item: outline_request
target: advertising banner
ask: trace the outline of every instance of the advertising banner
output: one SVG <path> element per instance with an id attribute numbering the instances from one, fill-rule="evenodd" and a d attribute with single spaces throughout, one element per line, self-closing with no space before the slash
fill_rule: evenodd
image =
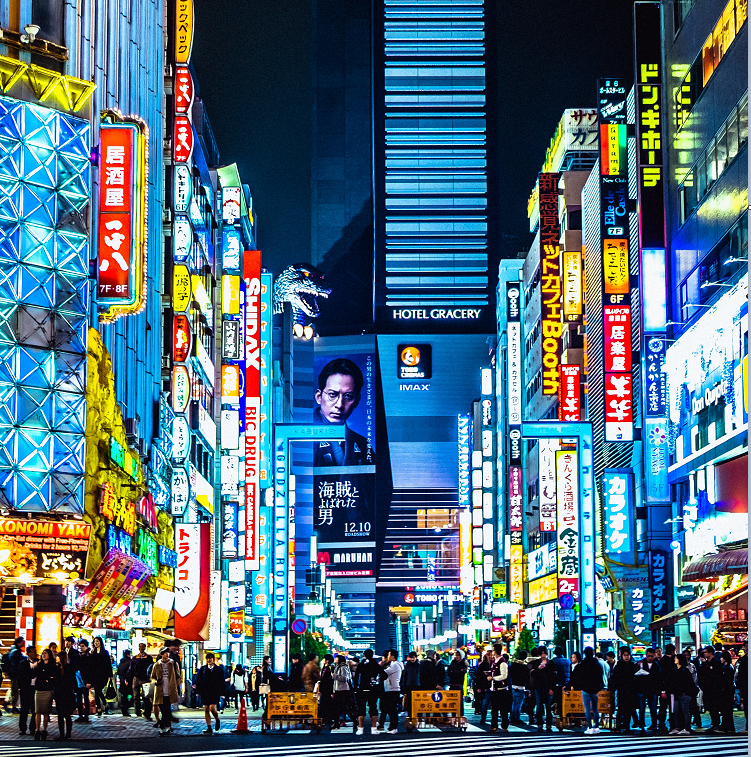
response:
<path id="1" fill-rule="evenodd" d="M 578 598 L 579 586 L 579 501 L 577 451 L 557 450 L 556 455 L 558 550 L 558 595 L 571 594 Z"/>
<path id="2" fill-rule="evenodd" d="M 120 613 L 136 595 L 138 591 L 152 574 L 148 566 L 131 554 L 126 554 L 118 550 L 112 549 L 108 551 L 77 604 L 76 610 L 95 617 L 108 618 Z"/>
<path id="3" fill-rule="evenodd" d="M 605 550 L 610 554 L 627 553 L 633 552 L 633 524 L 636 518 L 633 499 L 633 474 L 630 470 L 622 469 L 606 469 L 603 474 L 602 481 L 603 503 L 603 515 L 605 531 Z"/>
<path id="4" fill-rule="evenodd" d="M 668 423 L 667 418 L 661 419 L 645 418 L 645 498 L 648 503 L 659 503 L 670 502 L 670 488 L 668 478 L 669 450 L 668 443 Z"/>
<path id="5" fill-rule="evenodd" d="M 581 420 L 581 388 L 580 384 L 581 366 L 577 364 L 561 365 L 561 379 L 559 399 L 559 420 L 577 422 Z"/>
<path id="6" fill-rule="evenodd" d="M 509 531 L 523 531 L 523 493 L 522 470 L 520 466 L 509 466 L 508 471 L 509 501 Z"/>
<path id="7" fill-rule="evenodd" d="M 649 552 L 649 576 L 652 614 L 650 622 L 673 611 L 673 590 L 672 561 L 668 551 L 655 549 Z"/>
<path id="8" fill-rule="evenodd" d="M 645 335 L 645 372 L 646 382 L 645 413 L 648 418 L 656 418 L 667 419 L 667 375 L 664 370 L 667 344 L 665 335 Z"/>
<path id="9" fill-rule="evenodd" d="M 316 424 L 342 423 L 346 424 L 345 441 L 320 441 L 314 443 L 313 527 L 318 539 L 318 561 L 327 565 L 327 575 L 348 576 L 373 576 L 375 569 L 373 554 L 375 542 L 375 358 L 373 350 L 369 347 L 359 352 L 351 350 L 342 355 L 333 354 L 328 349 L 316 354 L 314 362 L 314 420 Z"/>
<path id="10" fill-rule="evenodd" d="M 175 525 L 175 539 L 177 555 L 177 568 L 175 572 L 175 636 L 185 641 L 205 641 L 208 637 L 207 625 L 209 617 L 212 544 L 211 523 L 183 523 Z"/>
<path id="11" fill-rule="evenodd" d="M 243 272 L 245 287 L 245 483 L 245 512 L 246 516 L 245 529 L 245 556 L 250 570 L 259 570 L 259 561 L 260 471 L 260 423 L 261 401 L 260 331 L 261 257 L 260 251 L 245 251 L 243 263 L 244 268 Z"/>

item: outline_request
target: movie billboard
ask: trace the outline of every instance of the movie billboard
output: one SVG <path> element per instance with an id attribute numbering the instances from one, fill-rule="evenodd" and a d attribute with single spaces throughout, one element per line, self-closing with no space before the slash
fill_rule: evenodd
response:
<path id="1" fill-rule="evenodd" d="M 351 348 L 343 354 L 332 351 L 333 344 L 320 350 L 317 345 L 314 366 L 314 422 L 318 424 L 345 424 L 344 441 L 321 441 L 314 444 L 313 527 L 318 540 L 318 560 L 327 565 L 327 576 L 374 576 L 372 554 L 375 543 L 375 357 L 373 348 L 364 347 L 361 352 Z"/>

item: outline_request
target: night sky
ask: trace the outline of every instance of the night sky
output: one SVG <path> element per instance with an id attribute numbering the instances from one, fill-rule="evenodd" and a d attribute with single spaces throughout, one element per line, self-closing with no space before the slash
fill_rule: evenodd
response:
<path id="1" fill-rule="evenodd" d="M 244 181 L 250 185 L 259 222 L 259 246 L 264 252 L 264 264 L 276 273 L 288 263 L 308 260 L 310 245 L 310 50 L 311 0 L 195 0 L 196 24 L 193 59 L 200 89 L 219 146 L 222 164 L 237 162 Z M 501 45 L 505 75 L 501 85 L 501 138 L 508 147 L 501 169 L 501 202 L 502 232 L 518 238 L 519 249 L 530 244 L 525 206 L 554 130 L 565 108 L 595 106 L 595 81 L 600 75 L 632 79 L 632 0 L 537 0 L 494 0 L 501 3 Z"/>

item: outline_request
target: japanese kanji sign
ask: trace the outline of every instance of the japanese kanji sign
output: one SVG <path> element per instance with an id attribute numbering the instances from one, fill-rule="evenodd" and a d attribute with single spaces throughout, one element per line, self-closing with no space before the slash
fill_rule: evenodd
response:
<path id="1" fill-rule="evenodd" d="M 559 369 L 561 353 L 562 324 L 562 287 L 560 253 L 560 233 L 558 188 L 559 174 L 542 172 L 539 176 L 539 219 L 541 278 L 541 294 L 543 369 L 543 395 L 554 395 L 559 392 Z"/>
<path id="2" fill-rule="evenodd" d="M 568 323 L 574 323 L 581 322 L 583 311 L 582 266 L 582 251 L 575 250 L 562 252 L 563 276 L 563 304 L 564 320 Z"/>
<path id="3" fill-rule="evenodd" d="M 177 66 L 175 69 L 174 86 L 174 108 L 176 114 L 188 115 L 193 101 L 194 91 L 192 76 L 187 66 Z"/>
<path id="4" fill-rule="evenodd" d="M 209 603 L 211 563 L 213 543 L 211 523 L 183 523 L 175 525 L 175 540 L 177 555 L 177 567 L 175 571 L 175 635 L 185 641 L 204 641 L 208 635 Z"/>
<path id="5" fill-rule="evenodd" d="M 193 135 L 192 126 L 188 118 L 183 115 L 176 115 L 174 119 L 173 132 L 173 155 L 175 163 L 185 163 L 191 158 L 193 147 Z"/>
<path id="6" fill-rule="evenodd" d="M 524 523 L 522 483 L 522 468 L 519 466 L 509 466 L 508 471 L 509 501 L 509 531 L 522 531 Z"/>
<path id="7" fill-rule="evenodd" d="M 111 320 L 140 306 L 143 287 L 143 261 L 145 194 L 145 147 L 142 127 L 139 123 L 106 121 L 100 125 L 99 189 L 97 284 L 98 301 L 105 306 L 111 306 L 110 311 L 102 314 L 102 320 Z"/>
<path id="8" fill-rule="evenodd" d="M 646 385 L 645 412 L 647 417 L 665 418 L 667 414 L 667 375 L 664 371 L 667 344 L 664 336 L 648 335 L 645 339 L 645 363 Z"/>
<path id="9" fill-rule="evenodd" d="M 633 525 L 636 516 L 633 510 L 633 473 L 629 470 L 606 469 L 603 474 L 602 481 L 603 514 L 604 524 L 605 550 L 610 554 L 630 553 L 633 549 Z"/>
<path id="10" fill-rule="evenodd" d="M 632 375 L 628 373 L 605 373 L 605 435 L 606 441 L 633 441 L 633 404 Z"/>
<path id="11" fill-rule="evenodd" d="M 540 518 L 540 530 L 544 532 L 551 532 L 556 530 L 557 505 L 556 490 L 556 462 L 555 455 L 560 445 L 558 440 L 548 439 L 539 439 L 539 496 Z"/>
<path id="12" fill-rule="evenodd" d="M 579 421 L 581 418 L 581 391 L 580 382 L 581 366 L 577 364 L 561 365 L 561 382 L 559 396 L 559 420 L 566 421 Z"/>
<path id="13" fill-rule="evenodd" d="M 577 451 L 560 450 L 556 452 L 558 548 L 558 594 L 571 594 L 578 598 L 579 583 L 579 501 Z"/>
<path id="14" fill-rule="evenodd" d="M 668 552 L 663 550 L 650 550 L 649 555 L 649 580 L 652 604 L 652 621 L 673 611 L 673 588 L 671 568 L 672 562 Z"/>
<path id="15" fill-rule="evenodd" d="M 193 31 L 194 17 L 193 0 L 176 0 L 175 9 L 175 62 L 179 64 L 189 64 L 191 55 L 193 40 Z"/>
<path id="16" fill-rule="evenodd" d="M 604 315 L 605 372 L 619 372 L 630 371 L 632 366 L 631 353 L 631 308 L 627 306 L 604 306 Z"/>

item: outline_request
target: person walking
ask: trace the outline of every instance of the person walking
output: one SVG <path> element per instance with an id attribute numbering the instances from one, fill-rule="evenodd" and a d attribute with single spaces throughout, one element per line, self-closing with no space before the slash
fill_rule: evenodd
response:
<path id="1" fill-rule="evenodd" d="M 552 663 L 555 674 L 555 684 L 553 700 L 554 711 L 558 714 L 562 714 L 562 692 L 569 682 L 571 671 L 571 662 L 565 655 L 564 649 L 560 646 L 554 647 Z"/>
<path id="2" fill-rule="evenodd" d="M 25 638 L 20 636 L 15 639 L 12 647 L 8 654 L 7 663 L 3 672 L 10 679 L 10 686 L 7 694 L 6 705 L 14 714 L 19 712 L 18 703 L 19 695 L 18 676 L 20 664 L 24 657 Z"/>
<path id="3" fill-rule="evenodd" d="M 421 664 L 417 658 L 417 653 L 414 651 L 410 651 L 407 656 L 400 684 L 403 701 L 402 705 L 407 714 L 408 719 L 412 717 L 412 707 L 411 696 L 413 691 L 421 690 Z"/>
<path id="4" fill-rule="evenodd" d="M 225 672 L 222 666 L 216 663 L 215 655 L 211 652 L 207 652 L 205 656 L 206 664 L 199 669 L 196 679 L 196 690 L 201 699 L 207 728 L 202 732 L 208 735 L 212 733 L 211 717 L 213 716 L 215 722 L 214 731 L 220 731 L 220 720 L 217 708 L 221 699 L 225 695 L 226 687 Z"/>
<path id="5" fill-rule="evenodd" d="M 740 695 L 742 710 L 744 714 L 746 725 L 745 729 L 740 733 L 747 734 L 748 730 L 748 643 L 746 639 L 741 650 L 742 654 L 738 658 L 735 668 L 735 683 Z"/>
<path id="6" fill-rule="evenodd" d="M 57 657 L 57 663 L 59 667 L 59 673 L 55 681 L 54 696 L 58 722 L 58 729 L 59 733 L 55 741 L 71 740 L 72 728 L 72 715 L 76 706 L 77 692 L 76 670 L 70 662 L 66 650 L 61 650 Z"/>
<path id="7" fill-rule="evenodd" d="M 323 657 L 319 683 L 318 681 L 317 691 L 319 696 L 319 716 L 324 725 L 332 725 L 334 713 L 333 698 L 334 687 L 333 678 L 333 668 L 334 658 L 332 654 L 327 654 Z"/>
<path id="8" fill-rule="evenodd" d="M 26 654 L 19 665 L 18 682 L 20 702 L 19 725 L 19 735 L 25 735 L 27 731 L 27 719 L 30 733 L 33 737 L 36 731 L 34 675 L 30 666 L 38 660 L 35 645 L 27 645 Z"/>
<path id="9" fill-rule="evenodd" d="M 466 660 L 464 651 L 457 648 L 454 652 L 453 658 L 448 667 L 447 671 L 449 690 L 460 691 L 460 715 L 464 715 L 464 687 L 468 669 L 468 664 Z"/>
<path id="10" fill-rule="evenodd" d="M 89 642 L 85 639 L 81 639 L 79 643 L 79 656 L 77 662 L 77 668 L 78 672 L 77 679 L 78 690 L 77 695 L 77 703 L 78 717 L 75 722 L 89 722 L 90 706 L 90 691 L 93 685 L 92 669 L 92 656 L 90 651 Z"/>
<path id="11" fill-rule="evenodd" d="M 691 735 L 691 702 L 695 700 L 699 690 L 694 681 L 684 654 L 673 655 L 675 668 L 672 681 L 673 693 L 672 699 L 673 715 L 673 726 L 669 735 Z"/>
<path id="12" fill-rule="evenodd" d="M 518 649 L 514 658 L 509 666 L 510 672 L 512 700 L 510 720 L 510 724 L 522 724 L 521 714 L 524 703 L 531 690 L 530 673 L 530 669 L 527 663 L 528 653 L 526 649 Z M 530 714 L 529 722 L 532 726 L 532 718 Z"/>
<path id="13" fill-rule="evenodd" d="M 59 669 L 49 649 L 43 649 L 37 662 L 31 663 L 31 670 L 35 680 L 35 702 L 36 724 L 34 739 L 43 741 L 47 740 L 47 730 L 50 717 L 55 686 L 59 675 Z"/>
<path id="14" fill-rule="evenodd" d="M 367 712 L 371 719 L 371 733 L 375 733 L 377 729 L 378 713 L 378 703 L 384 689 L 384 680 L 386 676 L 382 668 L 373 658 L 374 653 L 372 649 L 366 649 L 363 654 L 363 659 L 356 668 L 354 679 L 354 686 L 357 704 L 358 722 L 357 735 L 364 735 L 364 720 Z"/>
<path id="15" fill-rule="evenodd" d="M 160 650 L 159 659 L 153 664 L 149 680 L 154 684 L 153 704 L 160 707 L 157 716 L 157 723 L 160 735 L 169 734 L 172 730 L 171 723 L 172 719 L 171 712 L 171 705 L 177 703 L 179 699 L 180 674 L 179 668 L 171 658 L 169 648 L 165 647 Z"/>
<path id="16" fill-rule="evenodd" d="M 637 703 L 635 689 L 635 675 L 637 668 L 637 664 L 632 658 L 630 648 L 623 645 L 619 650 L 619 658 L 612 670 L 609 681 L 608 688 L 614 692 L 617 708 L 616 724 L 614 733 L 630 733 L 631 720 L 636 718 L 635 713 Z"/>
<path id="17" fill-rule="evenodd" d="M 242 702 L 248 692 L 248 674 L 242 665 L 236 664 L 232 672 L 230 680 L 230 690 L 235 708 L 239 710 Z"/>
<path id="18" fill-rule="evenodd" d="M 131 674 L 130 672 L 132 663 L 131 650 L 124 650 L 123 655 L 118 664 L 117 670 L 118 684 L 118 690 L 120 701 L 120 706 L 121 712 L 124 717 L 130 717 L 129 710 L 130 701 L 133 697 L 133 690 Z"/>
<path id="19" fill-rule="evenodd" d="M 537 733 L 543 733 L 543 719 L 545 719 L 545 727 L 548 733 L 552 732 L 552 705 L 556 680 L 556 672 L 552 662 L 548 658 L 548 650 L 546 646 L 540 646 L 537 651 L 538 658 L 530 664 L 529 676 L 531 689 L 534 693 L 537 718 Z M 530 726 L 533 719 L 530 715 Z"/>
<path id="20" fill-rule="evenodd" d="M 321 675 L 321 669 L 319 665 L 319 656 L 315 653 L 308 654 L 308 660 L 302 672 L 301 679 L 305 691 L 311 693 L 315 690 L 316 684 L 320 681 Z"/>
<path id="21" fill-rule="evenodd" d="M 492 661 L 492 651 L 486 649 L 474 672 L 474 681 L 473 686 L 475 698 L 475 714 L 480 714 L 480 723 L 485 725 L 490 701 L 490 681 L 489 677 Z"/>
<path id="22" fill-rule="evenodd" d="M 585 731 L 585 735 L 595 735 L 600 733 L 599 724 L 598 699 L 599 692 L 604 688 L 603 670 L 591 647 L 586 647 L 584 651 L 584 659 L 576 667 L 572 674 L 570 682 L 571 688 L 581 690 L 585 717 L 588 727 Z"/>
<path id="23" fill-rule="evenodd" d="M 491 702 L 491 719 L 490 732 L 498 731 L 499 714 L 503 733 L 508 731 L 511 701 L 509 667 L 503 655 L 503 648 L 501 644 L 494 644 L 493 649 L 493 655 L 488 676 Z"/>
<path id="24" fill-rule="evenodd" d="M 294 653 L 291 657 L 291 662 L 288 680 L 290 692 L 300 692 L 304 690 L 302 678 L 304 666 L 302 662 L 300 654 Z"/>
<path id="25" fill-rule="evenodd" d="M 660 666 L 656 659 L 656 651 L 650 648 L 646 650 L 645 656 L 637 665 L 637 669 L 634 675 L 635 688 L 639 710 L 639 728 L 642 734 L 646 732 L 645 716 L 647 707 L 649 708 L 652 732 L 656 735 L 659 729 L 657 715 L 657 700 L 663 688 L 662 674 Z"/>
<path id="26" fill-rule="evenodd" d="M 404 665 L 398 659 L 398 651 L 390 648 L 383 653 L 383 671 L 385 675 L 383 696 L 381 700 L 381 712 L 377 729 L 374 734 L 386 733 L 393 734 L 398 733 L 398 705 L 400 697 L 400 681 Z M 386 720 L 388 718 L 391 729 L 385 729 Z"/>
<path id="27" fill-rule="evenodd" d="M 154 661 L 152 656 L 146 653 L 146 644 L 142 642 L 138 646 L 138 653 L 132 658 L 129 673 L 133 695 L 133 702 L 137 718 L 141 717 L 142 713 L 147 720 L 151 720 L 151 702 L 145 695 L 144 686 L 148 686 L 148 681 L 149 669 Z"/>
<path id="28" fill-rule="evenodd" d="M 109 681 L 111 680 L 113 671 L 111 658 L 100 637 L 94 637 L 93 642 L 93 649 L 91 653 L 91 668 L 92 686 L 94 690 L 97 717 L 110 714 L 107 701 L 104 692 Z"/>
<path id="29" fill-rule="evenodd" d="M 732 657 L 729 651 L 725 650 L 720 653 L 721 666 L 720 679 L 719 710 L 721 719 L 719 730 L 726 735 L 735 734 L 734 718 L 733 714 L 735 699 L 735 670 L 732 664 Z"/>
<path id="30" fill-rule="evenodd" d="M 333 686 L 333 724 L 332 729 L 337 729 L 346 725 L 346 721 L 347 715 L 351 713 L 352 679 L 352 675 L 348 664 L 344 655 L 336 655 L 335 662 L 332 672 Z"/>
<path id="31" fill-rule="evenodd" d="M 721 721 L 720 704 L 723 684 L 722 673 L 722 661 L 716 657 L 714 647 L 708 645 L 704 650 L 704 661 L 701 665 L 698 672 L 699 687 L 702 691 L 702 698 L 705 710 L 709 712 L 711 719 L 710 727 L 703 732 L 707 734 L 717 734 L 720 730 Z"/>
<path id="32" fill-rule="evenodd" d="M 251 670 L 249 684 L 249 696 L 252 710 L 255 712 L 259 709 L 260 699 L 260 687 L 263 677 L 263 668 L 259 665 L 255 665 Z"/>
<path id="33" fill-rule="evenodd" d="M 671 644 L 666 644 L 663 656 L 659 661 L 661 671 L 662 675 L 663 685 L 658 704 L 658 720 L 661 733 L 666 734 L 670 731 L 674 730 L 674 709 L 672 706 L 675 694 L 673 680 L 675 676 L 676 670 L 674 658 L 675 656 L 675 646 Z"/>

